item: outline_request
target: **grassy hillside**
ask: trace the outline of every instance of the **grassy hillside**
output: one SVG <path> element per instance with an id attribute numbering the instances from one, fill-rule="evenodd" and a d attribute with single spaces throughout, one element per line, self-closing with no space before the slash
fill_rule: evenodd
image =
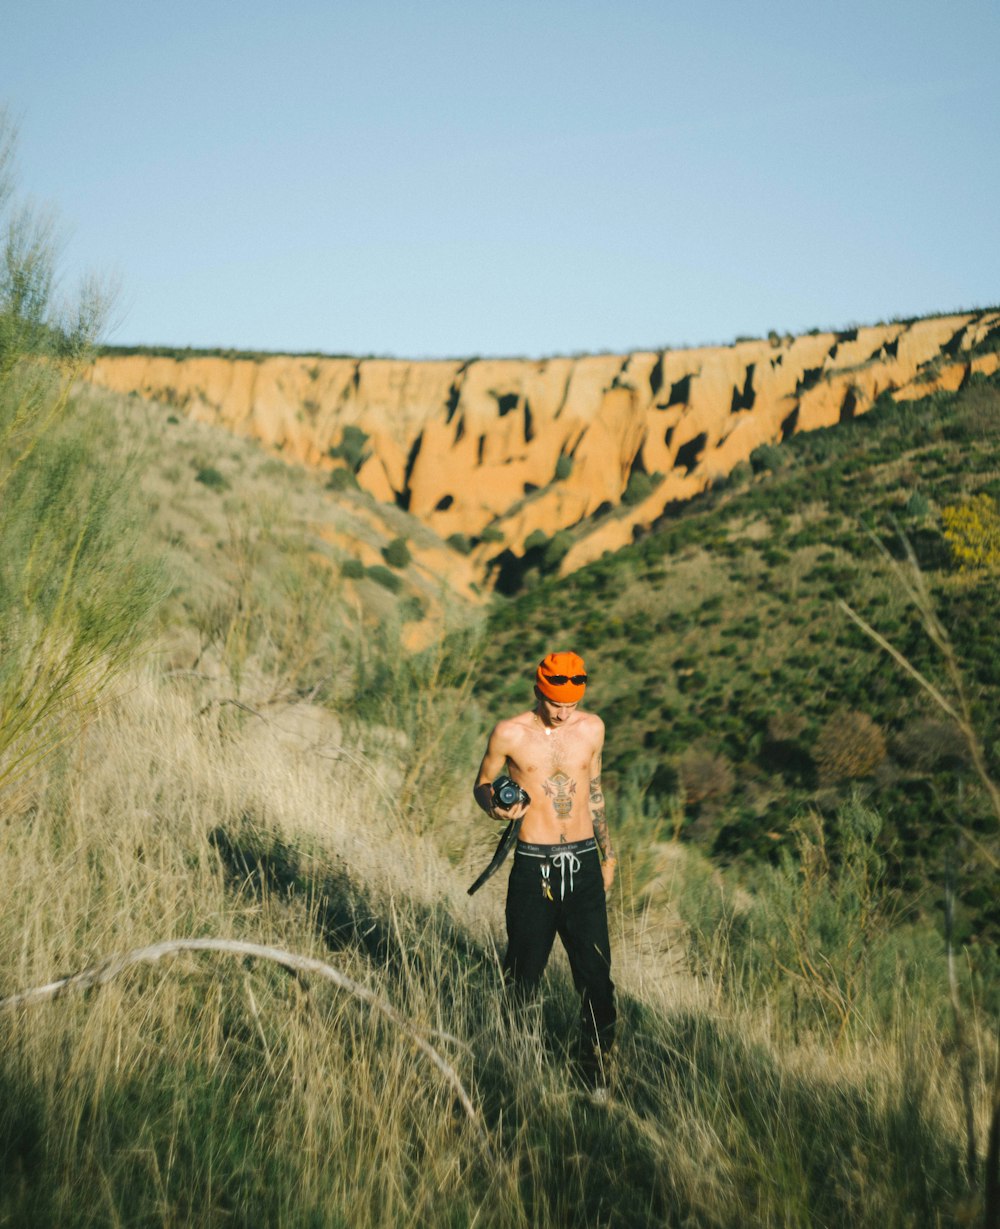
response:
<path id="1" fill-rule="evenodd" d="M 139 410 L 131 428 L 107 399 L 73 401 L 62 430 L 97 436 L 112 489 L 144 475 L 144 496 L 129 496 L 134 537 L 168 579 L 143 652 L 3 795 L 0 997 L 101 962 L 108 955 L 174 937 L 205 936 L 276 945 L 332 965 L 398 1013 L 398 1020 L 316 976 L 218 954 L 178 954 L 86 992 L 0 1011 L 0 1221 L 24 1225 L 959 1225 L 976 1212 L 995 1063 L 979 967 L 962 965 L 965 1039 L 956 1051 L 969 1085 L 978 1142 L 967 1173 L 965 1111 L 952 1055 L 944 949 L 930 927 L 894 925 L 876 816 L 856 799 L 797 836 L 800 860 L 775 867 L 748 896 L 723 882 L 695 844 L 672 836 L 616 742 L 618 829 L 627 835 L 620 887 L 611 904 L 621 1026 L 614 1104 L 598 1110 L 577 1089 L 569 1062 L 577 1005 L 564 959 L 555 958 L 542 1002 L 527 1018 L 511 1019 L 498 982 L 502 882 L 470 900 L 464 891 L 496 835 L 469 807 L 469 784 L 489 718 L 474 673 L 514 661 L 514 649 L 469 639 L 417 658 L 402 652 L 397 621 L 375 618 L 327 564 L 328 589 L 293 582 L 316 546 L 296 499 L 311 498 L 308 478 L 269 470 L 257 451 L 194 428 L 189 436 L 159 410 Z M 624 659 L 617 677 L 593 654 L 595 706 L 643 720 Z M 243 546 L 239 518 L 260 503 L 264 482 L 279 482 L 265 526 Z M 399 1019 L 454 1066 L 475 1121 Z M 96 555 L 112 591 L 127 575 L 132 555 Z M 493 686 L 527 694 L 519 664 Z M 820 952 L 827 963 L 812 981 L 794 970 Z M 673 566 L 630 554 L 629 569 Z M 228 485 L 198 479 L 198 466 L 213 468 Z M 49 453 L 35 451 L 36 475 L 49 473 Z M 824 839 L 840 850 L 836 865 L 824 857 Z"/>
<path id="2" fill-rule="evenodd" d="M 783 1014 L 755 1011 L 707 971 L 660 976 L 628 920 L 636 904 L 627 893 L 613 912 L 622 1028 L 614 1106 L 597 1110 L 575 1088 L 569 1063 L 577 1005 L 563 961 L 556 959 L 540 1010 L 514 1023 L 500 994 L 496 952 L 499 893 L 470 902 L 463 891 L 472 867 L 451 868 L 428 840 L 385 812 L 384 785 L 394 766 L 352 745 L 318 712 L 305 738 L 289 728 L 288 708 L 263 720 L 241 709 L 212 706 L 210 685 L 144 670 L 130 676 L 127 693 L 39 775 L 8 818 L 1 862 L 6 883 L 0 977 L 4 991 L 30 986 L 164 937 L 208 935 L 280 946 L 330 963 L 391 1005 L 455 1067 L 475 1106 L 476 1124 L 467 1119 L 448 1084 L 403 1031 L 367 1004 L 311 975 L 294 977 L 267 963 L 191 953 L 132 969 L 101 989 L 3 1012 L 0 1217 L 6 1224 L 119 1225 L 581 1226 L 959 1223 L 969 1199 L 952 1071 L 941 1063 L 936 1012 L 908 987 L 879 986 L 908 1030 L 837 1043 L 815 1023 L 796 1037 Z M 693 894 L 703 874 L 696 860 L 680 859 L 674 884 Z"/>
<path id="3" fill-rule="evenodd" d="M 997 849 L 997 821 L 952 724 L 915 681 L 848 618 L 838 603 L 846 601 L 932 680 L 943 681 L 945 664 L 890 566 L 911 545 L 963 668 L 975 721 L 994 775 L 1000 770 L 996 697 L 1000 678 L 1000 624 L 996 617 L 1000 475 L 1000 386 L 978 378 L 958 394 L 939 393 L 915 403 L 884 402 L 862 419 L 763 449 L 713 493 L 682 507 L 631 547 L 566 577 L 547 579 L 494 611 L 489 623 L 490 655 L 478 684 L 485 706 L 502 711 L 531 697 L 523 678 L 530 664 L 551 647 L 572 645 L 585 655 L 591 675 L 588 701 L 609 723 L 606 769 L 620 797 L 642 797 L 645 821 L 625 835 L 635 845 L 668 838 L 675 830 L 715 858 L 742 864 L 777 860 L 794 844 L 796 823 L 808 811 L 829 816 L 852 795 L 859 795 L 883 816 L 882 847 L 904 910 L 915 915 L 940 909 L 945 866 L 959 866 L 965 932 L 995 945 L 1000 935 L 995 866 L 972 857 L 958 825 Z M 972 527 L 956 522 L 954 545 L 947 538 L 948 508 L 979 508 Z M 972 540 L 982 566 L 963 564 L 958 552 Z"/>
<path id="4" fill-rule="evenodd" d="M 114 433 L 128 473 L 141 473 L 142 489 L 134 508 L 145 527 L 144 551 L 163 561 L 170 580 L 158 613 L 178 665 L 224 657 L 229 665 L 258 650 L 272 667 L 295 672 L 300 684 L 332 698 L 350 671 L 329 667 L 358 646 L 357 630 L 390 626 L 411 645 L 426 643 L 445 628 L 465 623 L 475 608 L 469 592 L 449 586 L 448 576 L 435 567 L 436 558 L 453 554 L 432 532 L 397 507 L 380 504 L 358 489 L 331 490 L 327 475 L 277 459 L 255 443 L 216 427 L 180 417 L 170 406 L 85 388 L 76 392 L 74 412 Z"/>

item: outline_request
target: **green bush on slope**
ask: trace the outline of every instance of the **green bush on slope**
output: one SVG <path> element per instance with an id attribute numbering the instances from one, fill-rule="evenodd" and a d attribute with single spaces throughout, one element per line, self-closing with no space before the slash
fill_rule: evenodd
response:
<path id="1" fill-rule="evenodd" d="M 86 708 L 138 644 L 156 594 L 154 572 L 136 557 L 134 516 L 128 501 L 136 481 L 136 458 L 123 458 L 100 414 L 74 397 L 72 388 L 102 321 L 103 300 L 98 290 L 83 291 L 73 315 L 56 315 L 51 299 L 55 275 L 54 242 L 50 226 L 0 193 L 0 225 L 3 262 L 0 266 L 0 785 L 12 780 L 61 736 L 62 721 Z M 0 114 L 0 182 L 13 147 L 11 131 Z"/>

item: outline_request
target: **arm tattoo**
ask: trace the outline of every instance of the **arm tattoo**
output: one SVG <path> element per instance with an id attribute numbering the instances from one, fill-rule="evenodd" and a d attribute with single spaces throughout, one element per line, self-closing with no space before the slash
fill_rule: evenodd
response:
<path id="1" fill-rule="evenodd" d="M 604 796 L 601 786 L 601 777 L 599 776 L 590 779 L 590 804 L 594 833 L 601 857 L 605 861 L 614 856 L 611 846 L 606 817 Z"/>

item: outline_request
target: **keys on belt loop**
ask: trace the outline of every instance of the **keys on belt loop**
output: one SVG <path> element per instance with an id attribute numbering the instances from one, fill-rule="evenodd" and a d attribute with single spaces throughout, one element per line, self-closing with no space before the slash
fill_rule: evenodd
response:
<path id="1" fill-rule="evenodd" d="M 550 864 L 546 861 L 541 864 L 541 886 L 543 898 L 552 901 L 553 897 L 549 879 L 551 868 Z"/>

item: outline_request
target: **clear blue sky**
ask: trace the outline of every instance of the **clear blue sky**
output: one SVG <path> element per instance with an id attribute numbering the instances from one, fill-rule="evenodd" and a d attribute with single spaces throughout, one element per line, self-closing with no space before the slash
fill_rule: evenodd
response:
<path id="1" fill-rule="evenodd" d="M 1000 302 L 1000 6 L 993 0 L 754 3 L 744 0 L 520 2 L 224 0 L 7 0 L 0 26 L 0 97 L 19 123 L 19 183 L 26 193 L 57 208 L 67 236 L 65 267 L 118 275 L 124 287 L 116 342 L 426 356 L 559 353 L 676 345 L 913 315 Z"/>

